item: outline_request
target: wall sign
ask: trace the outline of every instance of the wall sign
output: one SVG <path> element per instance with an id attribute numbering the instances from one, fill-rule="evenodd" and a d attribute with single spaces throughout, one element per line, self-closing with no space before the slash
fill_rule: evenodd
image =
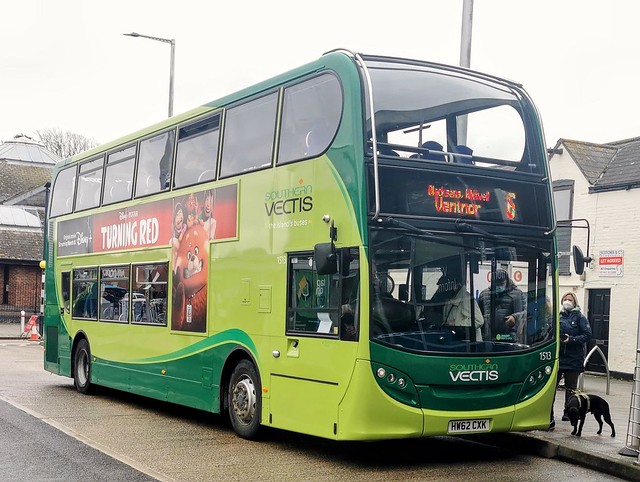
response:
<path id="1" fill-rule="evenodd" d="M 605 277 L 622 277 L 624 273 L 624 250 L 620 249 L 615 250 L 603 250 L 599 252 L 598 263 L 599 275 Z"/>

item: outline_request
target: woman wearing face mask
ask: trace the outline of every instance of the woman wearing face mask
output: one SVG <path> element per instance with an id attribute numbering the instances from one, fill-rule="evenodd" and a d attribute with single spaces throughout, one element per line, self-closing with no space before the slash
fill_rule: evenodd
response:
<path id="1" fill-rule="evenodd" d="M 563 422 L 569 420 L 566 413 L 566 406 L 569 399 L 576 388 L 579 376 L 584 369 L 585 349 L 592 336 L 591 328 L 586 317 L 582 314 L 575 295 L 570 291 L 561 297 L 562 309 L 560 313 L 560 347 L 558 381 L 564 376 L 565 384 L 565 411 L 562 418 Z M 553 417 L 553 410 L 552 408 L 551 428 L 555 425 Z"/>

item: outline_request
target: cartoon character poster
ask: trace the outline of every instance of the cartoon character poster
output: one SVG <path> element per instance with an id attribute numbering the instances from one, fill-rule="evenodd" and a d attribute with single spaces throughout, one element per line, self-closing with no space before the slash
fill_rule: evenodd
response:
<path id="1" fill-rule="evenodd" d="M 171 241 L 172 251 L 172 271 L 173 285 L 171 330 L 206 333 L 207 305 L 207 286 L 209 274 L 209 248 L 211 240 L 235 237 L 237 230 L 237 185 L 232 185 L 219 188 L 188 194 L 182 197 L 174 199 L 173 206 L 172 235 Z"/>
<path id="2" fill-rule="evenodd" d="M 172 330 L 201 333 L 206 333 L 207 305 L 207 288 L 209 272 L 209 249 L 211 241 L 237 237 L 237 205 L 238 185 L 234 184 L 212 189 L 191 193 L 176 197 L 117 209 L 76 219 L 62 221 L 58 224 L 56 245 L 59 256 L 129 250 L 167 246 L 171 246 L 171 272 L 173 284 L 171 326 Z"/>

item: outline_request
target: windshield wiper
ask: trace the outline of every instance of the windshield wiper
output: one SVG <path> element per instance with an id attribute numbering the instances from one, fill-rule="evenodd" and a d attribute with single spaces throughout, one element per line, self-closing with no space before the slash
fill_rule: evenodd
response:
<path id="1" fill-rule="evenodd" d="M 462 219 L 459 218 L 455 220 L 455 227 L 457 231 L 462 232 L 467 232 L 479 234 L 486 236 L 492 239 L 497 239 L 501 237 L 501 236 L 490 233 L 482 229 L 468 223 Z"/>
<path id="2" fill-rule="evenodd" d="M 396 227 L 405 229 L 421 237 L 425 237 L 429 240 L 452 246 L 464 248 L 468 250 L 480 251 L 479 248 L 469 246 L 462 243 L 456 242 L 427 230 L 419 228 L 403 221 L 390 217 L 378 220 L 379 224 L 384 223 Z"/>
<path id="3" fill-rule="evenodd" d="M 495 241 L 499 241 L 508 245 L 515 246 L 520 246 L 532 249 L 542 253 L 545 250 L 540 247 L 526 243 L 519 242 L 506 236 L 494 234 L 468 223 L 460 218 L 455 220 L 455 227 L 458 232 L 465 233 L 471 233 L 478 234 Z"/>

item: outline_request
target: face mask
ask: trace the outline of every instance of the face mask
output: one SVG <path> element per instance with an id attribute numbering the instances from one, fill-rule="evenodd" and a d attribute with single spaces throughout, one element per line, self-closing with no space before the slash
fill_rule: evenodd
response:
<path id="1" fill-rule="evenodd" d="M 565 311 L 571 311 L 574 307 L 574 306 L 573 302 L 569 300 L 565 300 L 562 305 Z"/>
<path id="2" fill-rule="evenodd" d="M 506 290 L 506 286 L 505 285 L 499 286 L 501 285 L 497 285 L 495 288 L 495 292 L 498 293 L 502 293 Z"/>

